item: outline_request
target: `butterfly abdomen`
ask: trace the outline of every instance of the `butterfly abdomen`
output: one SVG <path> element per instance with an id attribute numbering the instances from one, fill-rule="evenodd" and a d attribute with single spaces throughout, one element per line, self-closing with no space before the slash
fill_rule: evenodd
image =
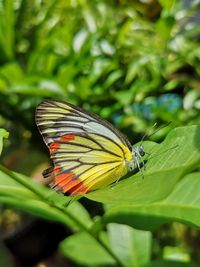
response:
<path id="1" fill-rule="evenodd" d="M 46 169 L 42 172 L 43 177 L 46 178 L 51 178 L 51 177 L 53 173 L 54 168 L 52 167 L 50 167 Z"/>

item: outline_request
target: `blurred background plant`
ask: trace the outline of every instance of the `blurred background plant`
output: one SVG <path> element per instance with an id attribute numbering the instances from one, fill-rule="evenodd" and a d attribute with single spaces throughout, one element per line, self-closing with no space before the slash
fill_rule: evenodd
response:
<path id="1" fill-rule="evenodd" d="M 36 106 L 45 98 L 59 99 L 73 103 L 86 109 L 97 113 L 114 124 L 126 134 L 132 143 L 139 141 L 144 134 L 150 131 L 151 126 L 156 122 L 160 125 L 173 121 L 172 127 L 184 125 L 200 124 L 200 63 L 200 51 L 199 40 L 200 36 L 199 17 L 200 0 L 171 1 L 159 0 L 136 1 L 117 0 L 107 1 L 53 0 L 49 1 L 5 0 L 0 2 L 0 127 L 5 128 L 10 132 L 10 139 L 6 142 L 3 157 L 4 163 L 10 168 L 25 174 L 38 177 L 43 167 L 48 161 L 47 153 L 34 123 L 34 114 Z M 169 129 L 165 128 L 151 137 L 158 141 L 165 136 Z M 157 233 L 157 238 L 162 239 L 164 234 Z M 198 256 L 195 260 L 200 264 L 200 260 Z"/>

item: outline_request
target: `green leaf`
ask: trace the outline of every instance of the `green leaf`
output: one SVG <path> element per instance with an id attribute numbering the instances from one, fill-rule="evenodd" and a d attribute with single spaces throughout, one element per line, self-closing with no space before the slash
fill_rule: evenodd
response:
<path id="1" fill-rule="evenodd" d="M 145 169 L 143 170 L 144 174 L 144 180 L 140 172 L 115 184 L 100 190 L 94 191 L 84 196 L 103 203 L 116 204 L 142 204 L 151 203 L 160 200 L 169 195 L 179 180 L 187 173 L 199 166 L 200 160 L 200 143 L 198 139 L 200 134 L 200 126 L 189 126 L 187 127 L 182 127 L 172 130 L 161 144 L 157 144 L 152 142 L 143 142 L 144 150 L 150 154 L 146 159 Z"/>
<path id="2" fill-rule="evenodd" d="M 170 10 L 174 5 L 176 1 L 174 0 L 167 1 L 169 0 L 165 1 L 167 0 L 160 0 L 157 2 L 159 2 L 161 6 L 167 10 Z"/>
<path id="3" fill-rule="evenodd" d="M 54 97 L 58 96 L 63 97 L 64 95 L 64 93 L 61 87 L 57 84 L 53 82 L 49 81 L 44 81 L 44 80 L 37 86 L 29 84 L 27 80 L 26 83 L 16 83 L 11 85 L 9 89 L 5 90 L 7 94 L 13 94 L 15 93 L 23 95 L 33 96 Z"/>
<path id="4" fill-rule="evenodd" d="M 104 84 L 104 89 L 106 89 L 112 86 L 114 82 L 115 82 L 122 77 L 122 73 L 123 74 L 121 70 L 114 70 L 108 77 Z"/>
<path id="5" fill-rule="evenodd" d="M 0 68 L 0 74 L 5 80 L 10 82 L 13 83 L 18 83 L 22 82 L 25 78 L 25 76 L 23 70 L 19 64 L 15 62 L 16 63 L 8 63 L 4 65 L 4 66 Z M 9 90 L 9 93 L 13 92 L 11 91 L 13 90 Z M 10 77 L 12 77 L 12 80 L 10 80 Z"/>
<path id="6" fill-rule="evenodd" d="M 156 26 L 157 34 L 158 32 L 159 36 L 161 36 L 164 42 L 164 45 L 166 45 L 165 41 L 169 38 L 171 37 L 171 33 L 174 25 L 175 24 L 175 20 L 173 16 L 166 16 L 168 17 L 161 18 L 157 21 Z"/>
<path id="7" fill-rule="evenodd" d="M 192 173 L 183 178 L 174 188 L 174 190 L 167 197 L 160 201 L 149 204 L 137 205 L 122 205 L 116 206 L 108 210 L 105 216 L 105 222 L 115 222 L 128 224 L 135 227 L 142 229 L 147 229 L 151 230 L 156 228 L 160 224 L 166 222 L 173 221 L 177 221 L 198 227 L 200 229 L 200 219 L 199 215 L 200 209 L 200 173 L 199 172 L 195 173 Z"/>
<path id="8" fill-rule="evenodd" d="M 5 55 L 9 60 L 13 59 L 14 55 L 14 10 L 14 2 L 11 0 L 6 0 L 0 4 L 0 45 L 5 54 Z"/>
<path id="9" fill-rule="evenodd" d="M 1 155 L 3 147 L 3 138 L 8 138 L 9 134 L 5 129 L 0 128 L 0 155 Z"/>
<path id="10" fill-rule="evenodd" d="M 60 243 L 60 248 L 63 255 L 75 262 L 81 265 L 90 266 L 107 266 L 114 265 L 114 261 L 112 257 L 104 250 L 102 246 L 100 246 L 98 242 L 89 235 L 86 233 L 79 233 L 74 235 L 67 238 Z M 104 241 L 104 242 L 108 243 L 107 237 L 105 233 L 102 233 L 101 237 Z"/>
<path id="11" fill-rule="evenodd" d="M 190 260 L 190 253 L 185 247 L 177 246 L 165 246 L 163 250 L 163 258 L 166 260 L 172 260 L 183 262 L 189 262 Z"/>
<path id="12" fill-rule="evenodd" d="M 0 203 L 6 204 L 15 208 L 18 208 L 26 212 L 44 219 L 55 221 L 62 223 L 74 229 L 79 229 L 81 224 L 85 227 L 90 227 L 92 221 L 88 213 L 80 203 L 76 202 L 69 203 L 69 198 L 59 194 L 33 181 L 29 178 L 23 175 L 12 172 L 8 170 L 2 166 L 0 166 Z M 66 203 L 70 204 L 67 208 Z"/>
<path id="13" fill-rule="evenodd" d="M 164 141 L 160 145 L 149 142 L 144 144 L 145 150 L 151 154 L 147 160 L 144 172 L 144 179 L 141 179 L 141 172 L 135 175 L 122 181 L 117 184 L 104 189 L 89 193 L 86 197 L 100 202 L 109 204 L 105 218 L 105 222 L 115 222 L 127 224 L 143 229 L 152 229 L 165 221 L 173 220 L 191 224 L 200 227 L 200 220 L 197 214 L 200 210 L 200 172 L 188 174 L 197 168 L 200 162 L 200 141 L 199 143 L 200 130 L 200 126 L 191 126 L 189 127 L 183 127 L 172 130 Z"/>
<path id="14" fill-rule="evenodd" d="M 128 266 L 133 266 L 138 267 L 145 266 L 150 262 L 151 252 L 151 233 L 146 231 L 142 231 L 134 229 L 126 225 L 116 224 L 111 223 L 113 224 L 108 224 L 108 233 L 111 246 L 116 255 L 120 258 L 124 265 L 125 266 L 130 267 Z"/>
<path id="15" fill-rule="evenodd" d="M 133 94 L 134 93 L 130 90 L 125 90 L 123 91 L 117 91 L 112 93 L 113 96 L 116 100 L 117 98 L 117 101 L 125 106 L 130 104 L 132 100 Z"/>

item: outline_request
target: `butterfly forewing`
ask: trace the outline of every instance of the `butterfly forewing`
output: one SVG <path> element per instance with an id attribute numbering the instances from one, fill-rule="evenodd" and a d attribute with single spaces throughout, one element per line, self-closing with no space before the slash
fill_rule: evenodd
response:
<path id="1" fill-rule="evenodd" d="M 71 104 L 59 101 L 47 100 L 39 105 L 36 112 L 36 122 L 45 142 L 49 148 L 51 157 L 54 164 L 53 174 L 54 172 L 54 180 L 53 187 L 63 192 L 68 192 L 72 194 L 78 194 L 87 192 L 107 185 L 118 179 L 127 172 L 126 162 L 132 160 L 131 146 L 127 139 L 116 129 L 112 125 L 95 114 L 83 110 Z"/>

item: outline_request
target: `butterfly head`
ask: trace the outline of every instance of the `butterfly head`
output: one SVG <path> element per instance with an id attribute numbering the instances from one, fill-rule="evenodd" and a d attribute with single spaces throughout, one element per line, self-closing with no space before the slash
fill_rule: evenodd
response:
<path id="1" fill-rule="evenodd" d="M 138 146 L 134 148 L 133 147 L 132 153 L 135 157 L 140 159 L 142 157 L 146 154 L 145 153 L 144 149 L 142 145 L 140 145 Z"/>
<path id="2" fill-rule="evenodd" d="M 135 169 L 137 166 L 140 170 L 140 167 L 139 166 L 141 161 L 144 166 L 144 163 L 142 159 L 142 158 L 145 154 L 145 153 L 144 149 L 142 145 L 138 145 L 140 146 L 134 147 L 132 149 L 132 154 L 133 158 L 132 160 L 128 162 L 128 167 L 129 171 L 131 171 Z"/>

